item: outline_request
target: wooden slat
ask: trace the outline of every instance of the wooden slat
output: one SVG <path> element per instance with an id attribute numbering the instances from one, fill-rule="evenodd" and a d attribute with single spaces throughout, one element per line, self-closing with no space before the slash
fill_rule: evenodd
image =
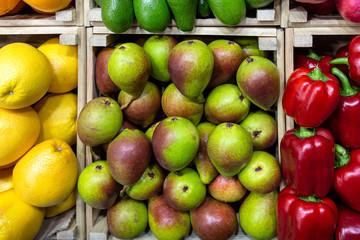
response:
<path id="1" fill-rule="evenodd" d="M 59 37 L 59 41 L 60 45 L 78 45 L 78 35 L 76 34 L 61 34 Z"/>
<path id="2" fill-rule="evenodd" d="M 72 9 L 70 9 L 56 12 L 55 16 L 55 20 L 57 21 L 66 22 L 73 22 L 76 18 L 76 12 L 74 8 Z"/>
<path id="3" fill-rule="evenodd" d="M 290 28 L 289 28 L 285 30 L 285 37 L 286 35 L 285 42 L 285 84 L 293 70 L 294 70 L 294 44 L 294 29 Z M 285 119 L 286 126 L 286 130 L 292 129 L 294 126 L 294 121 L 292 117 L 286 116 L 286 121 Z"/>

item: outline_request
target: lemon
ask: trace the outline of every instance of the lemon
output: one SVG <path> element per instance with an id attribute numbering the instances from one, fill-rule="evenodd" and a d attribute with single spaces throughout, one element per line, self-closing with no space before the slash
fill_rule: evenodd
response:
<path id="1" fill-rule="evenodd" d="M 20 198 L 15 193 L 13 189 L 0 193 L 0 239 L 7 240 L 9 239 L 14 240 L 18 240 L 33 239 L 39 230 L 43 222 L 45 214 L 45 209 L 33 206 L 26 203 Z"/>
<path id="2" fill-rule="evenodd" d="M 68 46 L 59 44 L 59 38 L 57 37 L 49 40 L 44 43 L 40 46 L 38 48 L 42 53 L 46 55 L 52 65 L 55 76 L 50 86 L 48 91 L 52 93 L 63 93 L 68 92 L 76 88 L 78 83 L 78 55 L 77 46 Z"/>
<path id="3" fill-rule="evenodd" d="M 48 90 L 51 83 L 54 77 L 54 74 L 50 63 L 46 56 L 34 47 L 25 43 L 11 43 L 0 49 L 0 70 L 1 74 L 0 89 L 0 108 L 17 109 L 27 107 L 41 99 Z"/>
<path id="4" fill-rule="evenodd" d="M 8 190 L 13 188 L 13 184 L 12 177 L 13 168 L 8 168 L 6 169 L 1 169 L 0 172 L 0 193 Z"/>
<path id="5" fill-rule="evenodd" d="M 27 152 L 16 164 L 13 171 L 13 182 L 15 191 L 23 200 L 29 204 L 40 207 L 47 207 L 56 205 L 68 197 L 75 187 L 78 175 L 78 163 L 75 155 L 70 146 L 64 141 L 57 139 L 49 139 L 36 145 Z"/>
<path id="6" fill-rule="evenodd" d="M 41 100 L 35 105 L 34 110 L 38 113 L 40 120 L 41 125 L 40 134 L 37 143 L 53 138 L 57 138 L 66 142 L 71 146 L 76 143 L 77 121 L 76 123 L 77 113 L 77 95 L 73 93 L 65 93 L 63 94 L 51 94 L 47 96 Z"/>
<path id="7" fill-rule="evenodd" d="M 70 209 L 76 205 L 76 188 L 74 188 L 74 189 L 68 197 L 64 200 L 58 204 L 50 207 L 46 208 L 46 212 L 45 216 L 46 218 L 50 218 L 58 215 Z"/>
<path id="8" fill-rule="evenodd" d="M 0 138 L 0 166 L 11 165 L 11 163 L 17 160 L 23 155 L 35 144 L 40 132 L 40 121 L 38 115 L 33 108 L 29 107 L 19 109 L 6 109 L 0 108 L 0 127 L 1 131 Z"/>

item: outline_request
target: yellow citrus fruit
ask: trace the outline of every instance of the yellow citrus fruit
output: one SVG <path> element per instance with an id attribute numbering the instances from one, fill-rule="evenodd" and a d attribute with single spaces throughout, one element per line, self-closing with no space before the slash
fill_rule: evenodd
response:
<path id="1" fill-rule="evenodd" d="M 17 195 L 13 189 L 0 193 L 0 239 L 22 240 L 29 239 L 33 239 L 39 230 L 43 222 L 45 214 L 45 209 L 36 207 L 28 204 L 21 199 Z"/>
<path id="2" fill-rule="evenodd" d="M 0 16 L 5 14 L 9 12 L 15 8 L 18 4 L 21 1 L 19 0 L 0 0 Z"/>
<path id="3" fill-rule="evenodd" d="M 36 142 L 40 132 L 40 121 L 38 115 L 32 107 L 27 107 L 20 109 L 6 109 L 0 108 L 0 127 L 1 131 L 0 138 L 0 166 L 8 165 L 17 160 L 29 150 Z"/>
<path id="4" fill-rule="evenodd" d="M 50 139 L 36 145 L 27 152 L 16 164 L 13 171 L 13 182 L 15 191 L 23 200 L 29 204 L 40 207 L 47 207 L 56 205 L 68 197 L 75 187 L 78 175 L 78 163 L 75 154 L 69 145 L 64 141 L 57 139 Z"/>
<path id="5" fill-rule="evenodd" d="M 41 99 L 47 91 L 54 77 L 54 74 L 50 63 L 46 56 L 34 47 L 25 43 L 11 43 L 0 49 L 0 70 L 1 74 L 0 89 L 0 107 L 10 109 L 17 109 L 27 107 Z"/>
<path id="6" fill-rule="evenodd" d="M 76 205 L 76 188 L 74 188 L 74 189 L 70 195 L 64 200 L 58 204 L 57 205 L 46 208 L 46 212 L 45 216 L 46 218 L 50 218 L 58 215 L 67 211 L 72 208 Z"/>
<path id="7" fill-rule="evenodd" d="M 65 93 L 63 94 L 51 94 L 47 96 L 41 100 L 35 105 L 34 109 L 38 114 L 40 119 L 41 127 L 40 134 L 37 143 L 50 139 L 55 138 L 62 140 L 66 142 L 71 146 L 76 143 L 76 137 L 77 127 L 76 123 L 77 113 L 77 95 L 73 93 Z"/>
<path id="8" fill-rule="evenodd" d="M 61 10 L 65 8 L 69 5 L 72 0 L 24 0 L 27 4 L 31 6 L 31 7 L 43 12 L 53 12 Z"/>
<path id="9" fill-rule="evenodd" d="M 13 184 L 12 177 L 13 168 L 8 168 L 6 169 L 1 169 L 0 172 L 0 193 L 8 190 L 13 188 Z"/>
<path id="10" fill-rule="evenodd" d="M 58 36 L 49 40 L 44 43 L 40 46 L 38 48 L 42 53 L 46 55 L 52 65 L 55 76 L 50 86 L 48 91 L 52 93 L 63 93 L 68 92 L 76 88 L 78 83 L 78 57 L 77 46 L 60 45 Z"/>

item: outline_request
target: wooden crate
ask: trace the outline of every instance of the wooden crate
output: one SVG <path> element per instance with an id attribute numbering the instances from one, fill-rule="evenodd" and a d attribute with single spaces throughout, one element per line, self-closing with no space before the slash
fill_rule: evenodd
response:
<path id="1" fill-rule="evenodd" d="M 316 27 L 331 27 L 354 26 L 360 26 L 360 23 L 353 22 L 343 19 L 339 13 L 332 15 L 313 15 L 307 12 L 305 8 L 304 8 L 298 3 L 293 0 L 282 0 L 281 7 L 281 27 L 286 28 L 291 27 L 289 28 Z"/>
<path id="2" fill-rule="evenodd" d="M 239 28 L 217 27 L 208 27 L 204 28 L 198 27 L 192 35 L 213 36 L 217 36 L 221 38 L 237 36 L 257 36 L 259 40 L 259 46 L 261 50 L 265 50 L 272 54 L 273 59 L 279 70 L 281 82 L 279 99 L 281 99 L 284 88 L 284 33 L 283 29 L 269 28 Z M 96 56 L 102 47 L 105 47 L 126 35 L 121 34 L 119 35 L 113 34 L 104 27 L 87 28 L 87 102 L 100 95 L 95 85 L 95 68 Z M 86 221 L 87 239 L 92 240 L 103 240 L 110 239 L 115 240 L 116 238 L 108 233 L 106 218 L 106 211 L 92 208 L 86 204 Z M 285 117 L 281 105 L 281 101 L 278 101 L 276 105 L 276 114 L 275 118 L 278 124 L 278 139 L 281 139 L 285 131 Z M 179 36 L 184 35 L 189 36 L 175 27 L 170 27 L 162 34 L 167 35 L 174 35 Z M 93 163 L 93 157 L 89 147 L 86 147 L 86 165 Z M 240 229 L 233 239 L 251 240 L 253 238 L 249 238 Z M 145 232 L 136 239 L 156 239 L 154 235 L 150 232 Z M 129 34 L 147 34 L 140 27 L 130 29 Z M 185 239 L 198 239 L 195 233 L 193 233 Z M 279 149 L 279 140 L 276 148 Z M 277 160 L 279 155 L 277 150 Z"/>
<path id="3" fill-rule="evenodd" d="M 280 14 L 281 0 L 274 0 L 273 4 L 268 6 L 263 9 L 258 9 L 256 12 L 256 16 L 248 16 L 241 21 L 237 26 L 280 26 Z M 96 4 L 94 0 L 85 0 L 84 5 L 84 18 L 85 16 L 84 24 L 87 26 L 104 26 L 103 22 L 102 24 L 101 10 Z M 214 27 L 224 27 L 225 25 L 216 18 L 209 18 L 205 19 L 197 19 L 195 23 L 195 27 L 205 27 L 209 26 Z M 172 27 L 177 25 L 173 19 L 172 20 L 169 26 Z M 133 26 L 139 26 L 135 21 Z M 191 32 L 187 33 L 191 35 Z"/>
<path id="4" fill-rule="evenodd" d="M 83 0 L 75 0 L 75 7 L 71 7 L 71 8 L 59 11 L 52 15 L 39 14 L 31 9 L 28 9 L 27 5 L 25 10 L 10 16 L 0 16 L 0 27 L 5 26 L 83 26 L 84 22 L 84 13 Z"/>
<path id="5" fill-rule="evenodd" d="M 78 45 L 78 86 L 77 90 L 78 102 L 78 114 L 85 104 L 86 100 L 86 33 L 85 28 L 73 27 L 4 27 L 0 27 L 0 48 L 8 44 L 16 42 L 21 42 L 28 43 L 35 47 L 39 46 L 47 40 L 54 37 L 59 36 L 61 45 Z M 59 222 L 68 221 L 69 223 L 69 227 L 50 236 L 45 239 L 85 239 L 85 205 L 79 195 L 77 195 L 76 206 L 75 208 L 56 217 L 45 219 L 42 228 L 39 232 L 42 231 L 51 232 L 52 229 L 59 228 Z M 85 147 L 78 138 L 76 146 L 76 154 L 79 166 L 79 174 L 85 166 Z"/>
<path id="6" fill-rule="evenodd" d="M 330 28 L 326 27 L 320 27 L 316 28 L 287 28 L 285 31 L 285 77 L 286 81 L 294 70 L 294 56 L 299 52 L 307 48 L 313 48 L 322 52 L 334 55 L 336 51 L 336 49 L 349 43 L 352 38 L 357 35 L 360 35 L 360 27 L 334 27 Z M 286 130 L 294 128 L 294 120 L 292 117 L 286 116 Z"/>

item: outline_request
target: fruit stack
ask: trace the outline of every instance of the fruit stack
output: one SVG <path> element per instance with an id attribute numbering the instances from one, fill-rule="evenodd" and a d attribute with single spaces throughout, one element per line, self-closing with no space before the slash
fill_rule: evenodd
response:
<path id="1" fill-rule="evenodd" d="M 201 239 L 228 239 L 239 231 L 239 225 L 249 235 L 258 239 L 270 239 L 276 235 L 276 221 L 275 208 L 281 176 L 280 167 L 275 157 L 277 134 L 277 126 L 272 110 L 279 96 L 280 80 L 279 71 L 272 61 L 266 58 L 267 53 L 258 49 L 257 38 L 235 37 L 231 39 L 219 39 L 215 37 L 177 36 L 154 36 L 129 36 L 113 47 L 104 48 L 98 53 L 95 66 L 95 79 L 100 95 L 88 102 L 78 116 L 78 136 L 84 144 L 91 147 L 94 161 L 81 172 L 78 181 L 78 191 L 83 200 L 91 207 L 102 210 L 107 216 L 107 226 L 111 234 L 118 238 L 134 238 L 149 230 L 159 239 L 182 239 L 190 233 L 191 228 Z"/>
<path id="2" fill-rule="evenodd" d="M 37 234 L 45 217 L 50 218 L 68 210 L 75 206 L 76 196 L 76 184 L 78 176 L 78 162 L 73 150 L 76 140 L 77 94 L 72 93 L 77 87 L 78 50 L 76 46 L 63 46 L 59 44 L 59 37 L 54 37 L 44 42 L 37 48 L 27 43 L 18 42 L 8 44 L 0 49 L 0 70 L 2 74 L 0 85 L 0 125 L 2 130 L 0 152 L 0 239 L 31 239 Z"/>
<path id="3" fill-rule="evenodd" d="M 320 57 L 312 52 L 309 56 L 295 55 L 295 70 L 290 76 L 286 85 L 282 101 L 284 112 L 293 119 L 298 126 L 287 131 L 281 141 L 281 165 L 283 176 L 287 185 L 279 194 L 277 204 L 278 240 L 297 239 L 334 239 L 338 240 L 351 239 L 360 239 L 359 229 L 360 225 L 359 190 L 360 183 L 359 179 L 358 158 L 360 144 L 358 120 L 360 116 L 359 94 L 360 68 L 358 63 L 359 57 L 360 36 L 354 36 L 336 51 Z"/>

